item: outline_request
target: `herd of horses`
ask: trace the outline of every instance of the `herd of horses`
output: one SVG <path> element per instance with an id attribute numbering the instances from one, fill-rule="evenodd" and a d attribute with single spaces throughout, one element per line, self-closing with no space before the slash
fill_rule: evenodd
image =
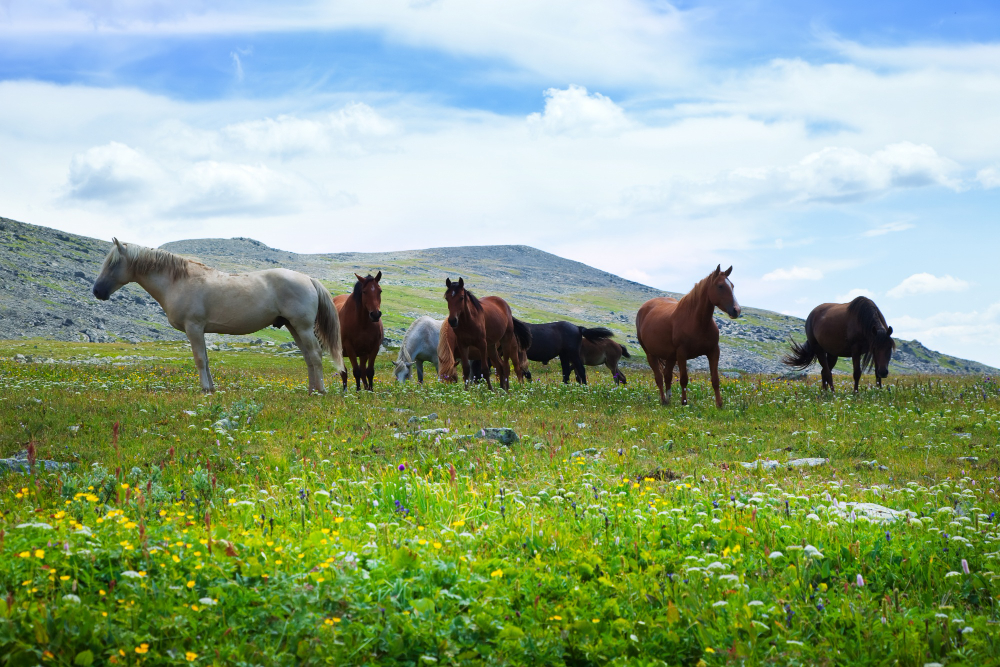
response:
<path id="1" fill-rule="evenodd" d="M 171 326 L 187 334 L 203 391 L 214 391 L 205 344 L 205 333 L 250 334 L 269 326 L 286 328 L 303 354 L 308 369 L 309 391 L 324 393 L 322 347 L 328 351 L 346 389 L 349 377 L 343 359 L 349 359 L 357 389 L 373 390 L 375 361 L 384 339 L 381 308 L 381 270 L 375 276 L 354 274 L 357 280 L 351 293 L 333 297 L 318 280 L 288 269 L 272 269 L 233 275 L 166 251 L 114 241 L 92 289 L 94 296 L 104 301 L 127 283 L 137 283 L 161 305 Z M 533 325 L 514 318 L 509 304 L 497 295 L 478 298 L 467 289 L 463 277 L 456 282 L 446 278 L 444 298 L 448 308 L 447 320 L 419 317 L 406 332 L 393 370 L 396 379 L 405 383 L 416 365 L 418 382 L 424 382 L 423 363 L 433 364 L 441 381 L 456 382 L 459 365 L 464 383 L 485 382 L 489 390 L 494 369 L 499 387 L 509 390 L 511 367 L 519 381 L 530 380 L 529 360 L 546 364 L 559 356 L 564 383 L 574 374 L 577 382 L 587 384 L 586 366 L 607 365 L 617 383 L 627 383 L 617 364 L 630 353 L 606 327 L 587 328 L 564 321 Z M 662 405 L 669 404 L 675 367 L 679 376 L 682 404 L 687 404 L 688 360 L 706 355 L 717 407 L 722 407 L 719 376 L 719 329 L 713 316 L 717 308 L 734 320 L 742 315 L 728 270 L 717 267 L 681 298 L 657 297 L 642 304 L 636 316 L 637 338 L 652 369 Z M 785 364 L 802 370 L 819 361 L 824 389 L 834 390 L 832 370 L 840 357 L 852 357 L 855 392 L 863 372 L 873 366 L 879 388 L 886 375 L 895 344 L 882 313 L 870 299 L 860 296 L 849 303 L 817 305 L 805 322 L 806 342 L 792 343 Z"/>

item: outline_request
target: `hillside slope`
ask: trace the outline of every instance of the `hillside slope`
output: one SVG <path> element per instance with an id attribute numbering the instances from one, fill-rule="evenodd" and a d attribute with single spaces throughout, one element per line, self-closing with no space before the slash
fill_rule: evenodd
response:
<path id="1" fill-rule="evenodd" d="M 655 296 L 676 296 L 528 246 L 473 246 L 377 253 L 300 254 L 274 249 L 250 238 L 186 240 L 165 244 L 163 249 L 194 258 L 226 271 L 237 272 L 281 266 L 316 276 L 335 293 L 349 291 L 356 273 L 383 271 L 383 307 L 388 343 L 397 345 L 410 321 L 423 313 L 442 318 L 446 311 L 443 297 L 445 277 L 464 277 L 471 290 L 481 296 L 495 294 L 508 299 L 516 316 L 535 322 L 562 319 L 611 327 L 634 354 L 642 355 L 635 340 L 634 315 L 641 303 Z M 137 285 L 126 286 L 105 303 L 95 300 L 89 292 L 111 243 L 0 218 L 0 338 L 36 337 L 97 342 L 184 339 L 184 334 L 171 328 L 158 304 Z M 738 321 L 716 315 L 722 332 L 722 367 L 753 372 L 785 372 L 779 360 L 791 335 L 802 337 L 802 319 L 747 307 Z M 892 365 L 895 372 L 964 373 L 997 372 L 992 367 L 935 353 L 915 341 L 901 341 Z M 286 332 L 269 329 L 252 336 L 278 340 L 290 340 Z M 691 368 L 704 368 L 703 358 Z"/>

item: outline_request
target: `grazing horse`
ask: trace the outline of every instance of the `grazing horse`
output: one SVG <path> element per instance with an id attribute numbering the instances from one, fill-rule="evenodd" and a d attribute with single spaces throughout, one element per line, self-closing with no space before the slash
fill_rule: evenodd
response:
<path id="1" fill-rule="evenodd" d="M 805 323 L 806 341 L 802 344 L 791 342 L 792 352 L 783 360 L 785 364 L 804 371 L 814 359 L 818 359 L 822 369 L 821 373 L 823 388 L 834 390 L 832 371 L 840 356 L 851 356 L 853 361 L 854 392 L 858 391 L 860 377 L 865 370 L 874 367 L 877 385 L 881 387 L 882 379 L 888 376 L 888 365 L 896 345 L 891 336 L 893 331 L 874 302 L 867 297 L 859 296 L 848 304 L 821 304 L 812 310 Z"/>
<path id="2" fill-rule="evenodd" d="M 686 388 L 688 383 L 687 360 L 703 355 L 707 355 L 717 407 L 723 407 L 719 386 L 718 364 L 720 355 L 719 330 L 713 316 L 715 308 L 722 310 L 735 320 L 742 312 L 733 292 L 734 284 L 728 279 L 733 267 L 722 272 L 720 264 L 711 274 L 696 284 L 690 292 L 679 300 L 663 297 L 651 299 L 641 306 L 636 317 L 637 337 L 653 370 L 660 395 L 661 404 L 669 405 L 674 365 L 679 365 L 683 404 L 687 405 Z"/>
<path id="3" fill-rule="evenodd" d="M 434 319 L 428 316 L 421 316 L 412 323 L 406 332 L 400 347 L 399 354 L 394 366 L 394 375 L 399 382 L 404 382 L 412 377 L 412 367 L 416 364 L 417 372 L 417 381 L 423 384 L 423 362 L 428 361 L 434 365 L 436 372 L 440 372 L 438 348 L 440 340 L 440 331 L 444 321 Z"/>
<path id="4" fill-rule="evenodd" d="M 516 325 L 509 306 L 503 299 L 494 296 L 484 297 L 481 301 L 464 288 L 464 279 L 460 277 L 457 283 L 447 278 L 445 296 L 449 310 L 448 325 L 456 337 L 458 356 L 462 361 L 464 382 L 470 382 L 470 368 L 469 364 L 471 351 L 475 349 L 481 364 L 481 371 L 478 377 L 472 376 L 473 380 L 484 377 L 488 388 L 492 389 L 489 370 L 491 365 L 496 367 L 500 386 L 504 389 L 509 389 L 510 360 L 517 359 L 519 346 L 526 348 L 530 346 L 530 334 L 524 324 Z"/>
<path id="5" fill-rule="evenodd" d="M 382 291 L 379 283 L 382 275 L 380 270 L 375 277 L 368 275 L 363 278 L 355 273 L 357 280 L 351 294 L 339 295 L 333 299 L 340 319 L 344 356 L 349 358 L 358 391 L 363 387 L 368 390 L 373 390 L 374 367 L 375 359 L 383 340 L 383 327 L 380 308 Z M 345 368 L 341 373 L 344 391 L 346 390 L 348 376 Z"/>
<path id="6" fill-rule="evenodd" d="M 616 384 L 627 385 L 626 376 L 618 368 L 620 357 L 631 358 L 627 348 L 610 338 L 594 341 L 584 338 L 581 345 L 580 352 L 584 364 L 588 366 L 596 366 L 605 365 L 611 372 Z"/>
<path id="7" fill-rule="evenodd" d="M 586 340 L 596 342 L 613 336 L 613 332 L 605 327 L 587 328 L 564 321 L 542 324 L 525 324 L 531 334 L 531 345 L 526 351 L 527 360 L 540 362 L 544 365 L 557 356 L 560 358 L 564 383 L 568 383 L 571 370 L 575 373 L 577 383 L 587 384 L 585 365 L 581 356 L 581 341 Z M 532 379 L 525 363 L 522 371 L 527 379 Z M 514 368 L 521 368 L 520 362 Z"/>
<path id="8" fill-rule="evenodd" d="M 229 274 L 163 250 L 122 243 L 113 238 L 114 244 L 92 289 L 94 296 L 101 300 L 108 300 L 111 294 L 130 282 L 137 282 L 160 304 L 171 326 L 187 333 L 203 392 L 214 392 L 214 384 L 209 368 L 204 333 L 217 333 L 243 335 L 253 333 L 270 325 L 277 327 L 286 326 L 303 354 L 308 368 L 309 390 L 324 393 L 321 343 L 325 346 L 338 370 L 344 369 L 339 320 L 329 292 L 317 279 L 286 269 L 271 269 L 243 274 Z"/>

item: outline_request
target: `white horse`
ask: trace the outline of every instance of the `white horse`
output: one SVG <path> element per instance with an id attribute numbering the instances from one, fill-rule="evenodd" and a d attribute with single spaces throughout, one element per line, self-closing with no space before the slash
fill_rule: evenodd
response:
<path id="1" fill-rule="evenodd" d="M 92 291 L 97 299 L 108 300 L 110 295 L 128 283 L 137 282 L 162 306 L 170 325 L 188 335 L 203 391 L 214 392 L 214 384 L 209 370 L 204 333 L 249 334 L 270 326 L 286 326 L 303 354 L 308 368 L 309 390 L 324 393 L 321 340 L 339 371 L 344 371 L 339 320 L 330 293 L 317 279 L 286 269 L 272 269 L 242 274 L 228 274 L 163 250 L 122 243 L 113 238 L 114 246 L 107 256 Z"/>
<path id="2" fill-rule="evenodd" d="M 435 320 L 428 316 L 422 316 L 412 323 L 404 336 L 394 368 L 394 373 L 398 381 L 404 382 L 412 377 L 412 366 L 417 365 L 417 381 L 423 383 L 423 362 L 428 361 L 434 364 L 436 372 L 439 366 L 438 353 L 438 344 L 440 336 L 440 330 L 444 320 Z"/>

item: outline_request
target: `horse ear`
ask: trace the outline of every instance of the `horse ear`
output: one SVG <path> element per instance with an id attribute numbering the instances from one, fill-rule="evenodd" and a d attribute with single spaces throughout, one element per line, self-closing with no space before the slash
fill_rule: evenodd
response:
<path id="1" fill-rule="evenodd" d="M 717 275 L 721 273 L 721 264 L 718 264 L 716 268 L 713 273 L 713 275 Z"/>
<path id="2" fill-rule="evenodd" d="M 120 254 L 125 255 L 125 249 L 124 244 L 123 244 L 115 237 L 113 237 L 113 242 L 117 248 Z"/>
<path id="3" fill-rule="evenodd" d="M 450 277 L 446 277 L 446 287 L 450 288 L 452 284 L 450 280 Z"/>
<path id="4" fill-rule="evenodd" d="M 364 280 L 365 279 L 358 274 L 356 273 L 354 274 L 359 282 L 363 282 Z"/>
<path id="5" fill-rule="evenodd" d="M 724 275 L 728 277 L 732 272 L 733 269 L 732 264 L 724 273 Z"/>
<path id="6" fill-rule="evenodd" d="M 381 273 L 380 269 L 375 277 L 375 282 L 379 282 L 382 276 L 382 271 Z"/>
<path id="7" fill-rule="evenodd" d="M 890 325 L 887 330 L 888 335 L 890 335 L 891 336 L 893 332 L 893 329 Z"/>
<path id="8" fill-rule="evenodd" d="M 464 287 L 464 278 L 462 277 L 460 277 L 458 282 L 458 286 L 460 289 Z"/>

